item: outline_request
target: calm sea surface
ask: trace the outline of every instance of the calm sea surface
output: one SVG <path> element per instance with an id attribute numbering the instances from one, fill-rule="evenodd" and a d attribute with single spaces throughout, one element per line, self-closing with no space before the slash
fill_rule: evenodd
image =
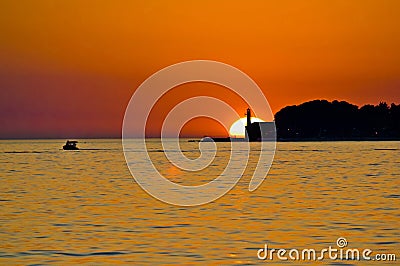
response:
<path id="1" fill-rule="evenodd" d="M 9 140 L 0 142 L 0 264 L 129 264 L 133 265 L 150 264 L 282 264 L 280 260 L 262 261 L 257 259 L 257 251 L 267 243 L 269 248 L 300 249 L 311 248 L 321 250 L 330 246 L 335 247 L 337 238 L 346 237 L 348 244 L 347 248 L 371 249 L 374 253 L 396 253 L 397 261 L 388 264 L 395 265 L 400 261 L 400 142 L 320 142 L 278 143 L 273 165 L 267 178 L 257 191 L 249 193 L 248 186 L 257 158 L 257 151 L 253 154 L 246 172 L 236 187 L 223 197 L 209 204 L 195 207 L 181 207 L 165 204 L 148 195 L 135 182 L 126 166 L 120 140 L 81 140 L 79 147 L 92 150 L 68 151 L 61 150 L 64 140 Z M 162 173 L 175 182 L 190 185 L 201 184 L 211 180 L 225 168 L 230 143 L 217 143 L 221 150 L 211 169 L 202 172 L 186 173 L 167 163 L 157 140 L 151 140 L 149 146 L 151 157 Z M 182 142 L 182 149 L 189 158 L 199 156 L 198 143 Z M 366 265 L 367 261 L 336 261 L 325 259 L 326 264 Z M 255 149 L 258 144 L 252 143 Z"/>

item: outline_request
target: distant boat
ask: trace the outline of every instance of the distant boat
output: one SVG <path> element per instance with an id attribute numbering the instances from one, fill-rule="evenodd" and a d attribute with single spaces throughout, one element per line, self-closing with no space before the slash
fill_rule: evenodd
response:
<path id="1" fill-rule="evenodd" d="M 222 138 L 210 137 L 205 137 L 201 139 L 200 142 L 231 142 L 232 139 L 229 137 Z"/>
<path id="2" fill-rule="evenodd" d="M 76 146 L 78 142 L 79 141 L 71 141 L 67 140 L 66 144 L 63 147 L 64 150 L 78 150 L 80 149 Z"/>

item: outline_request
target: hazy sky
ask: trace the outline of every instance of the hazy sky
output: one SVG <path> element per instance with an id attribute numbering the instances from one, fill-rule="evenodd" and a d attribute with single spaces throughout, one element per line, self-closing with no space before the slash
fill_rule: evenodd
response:
<path id="1" fill-rule="evenodd" d="M 274 112 L 285 106 L 317 98 L 346 100 L 356 104 L 387 102 L 400 103 L 400 0 L 352 1 L 100 1 L 13 1 L 1 0 L 0 8 L 0 138 L 21 137 L 85 137 L 120 136 L 123 114 L 133 92 L 146 78 L 163 67 L 186 60 L 205 59 L 220 61 L 237 67 L 254 79 L 263 90 Z M 241 99 L 216 85 L 190 84 L 179 87 L 161 99 L 151 116 L 152 122 L 148 132 L 156 136 L 165 114 L 178 102 L 190 96 L 207 94 L 226 100 L 241 113 L 247 106 Z M 204 119 L 197 119 L 184 127 L 184 135 L 224 134 L 223 130 L 214 123 Z"/>

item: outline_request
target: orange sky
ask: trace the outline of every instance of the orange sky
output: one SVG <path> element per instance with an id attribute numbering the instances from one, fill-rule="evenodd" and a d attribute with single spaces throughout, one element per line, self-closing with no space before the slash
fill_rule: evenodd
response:
<path id="1" fill-rule="evenodd" d="M 319 98 L 346 100 L 355 104 L 376 103 L 380 101 L 400 103 L 400 1 L 369 0 L 351 1 L 114 1 L 13 1 L 2 0 L 0 6 L 0 138 L 23 137 L 119 137 L 125 108 L 134 90 L 149 76 L 163 67 L 186 60 L 203 59 L 220 61 L 237 67 L 254 79 L 262 89 L 274 112 L 285 106 Z M 163 115 L 173 106 L 170 99 L 186 99 L 189 95 L 204 94 L 228 100 L 241 114 L 247 105 L 219 86 L 193 84 L 178 88 L 156 106 L 160 110 L 151 116 L 151 135 L 157 135 Z M 224 131 L 204 119 L 198 119 L 185 126 L 184 135 L 225 135 Z"/>

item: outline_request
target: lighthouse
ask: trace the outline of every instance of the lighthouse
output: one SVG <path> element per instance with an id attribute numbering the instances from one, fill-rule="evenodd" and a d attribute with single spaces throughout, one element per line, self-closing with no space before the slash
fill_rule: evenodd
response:
<path id="1" fill-rule="evenodd" d="M 246 114 L 247 118 L 247 122 L 246 126 L 250 126 L 251 122 L 251 112 L 250 108 L 247 108 L 247 113 Z"/>

